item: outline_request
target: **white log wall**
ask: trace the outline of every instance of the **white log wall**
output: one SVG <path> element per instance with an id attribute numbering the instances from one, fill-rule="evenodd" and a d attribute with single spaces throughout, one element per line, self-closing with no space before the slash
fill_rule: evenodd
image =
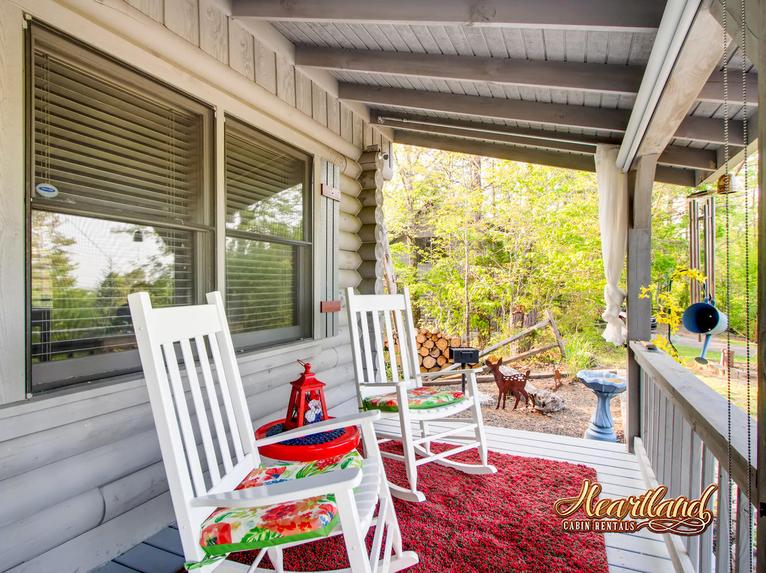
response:
<path id="1" fill-rule="evenodd" d="M 0 571 L 35 573 L 43 571 L 89 571 L 155 533 L 174 520 L 144 382 L 138 378 L 117 383 L 88 385 L 24 401 L 22 348 L 8 346 L 23 339 L 14 329 L 20 312 L 11 317 L 12 309 L 23 309 L 24 247 L 23 226 L 23 95 L 19 90 L 23 56 L 21 26 L 24 12 L 141 68 L 135 54 L 141 54 L 164 80 L 297 146 L 341 164 L 338 234 L 338 287 L 360 286 L 360 267 L 371 251 L 363 248 L 360 192 L 362 168 L 357 161 L 366 145 L 390 145 L 386 135 L 367 123 L 361 110 L 343 104 L 319 82 L 291 64 L 285 56 L 269 48 L 270 43 L 228 16 L 224 5 L 209 0 L 0 0 L 0 126 L 5 137 L 0 140 L 0 220 L 7 231 L 0 241 L 0 258 L 3 270 L 17 268 L 17 273 L 0 272 L 2 308 L 0 318 L 0 387 L 0 414 L 0 540 Z M 288 383 L 299 375 L 298 358 L 312 361 L 319 378 L 327 383 L 327 398 L 335 415 L 356 410 L 356 397 L 345 312 L 338 317 L 338 336 L 248 354 L 239 358 L 249 406 L 256 425 L 283 413 L 288 395 Z M 212 102 L 209 93 L 224 94 Z M 8 391 L 10 380 L 20 386 Z M 7 305 L 9 292 L 16 302 Z"/>
<path id="2" fill-rule="evenodd" d="M 382 188 L 384 181 L 382 173 L 383 161 L 380 151 L 381 147 L 377 144 L 366 147 L 359 160 L 362 172 L 359 178 L 360 193 L 358 195 L 358 204 L 360 208 L 356 216 L 359 223 L 358 235 L 362 243 L 358 251 L 361 262 L 357 269 L 361 279 L 358 285 L 360 292 L 367 294 L 382 294 L 384 290 L 384 246 L 386 242 L 382 206 Z"/>
<path id="3" fill-rule="evenodd" d="M 339 286 L 341 290 L 350 287 L 358 287 L 362 279 L 358 269 L 362 262 L 358 250 L 362 243 L 358 233 L 362 226 L 362 223 L 358 216 L 363 204 L 357 199 L 361 191 L 359 180 L 341 173 L 340 184 L 341 195 L 340 208 L 339 233 Z"/>

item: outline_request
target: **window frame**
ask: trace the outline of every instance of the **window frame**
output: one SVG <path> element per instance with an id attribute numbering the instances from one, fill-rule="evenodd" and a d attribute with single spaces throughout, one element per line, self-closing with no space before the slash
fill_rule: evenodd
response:
<path id="1" fill-rule="evenodd" d="M 214 176 L 215 172 L 215 112 L 211 106 L 175 88 L 96 48 L 78 41 L 36 20 L 32 20 L 27 28 L 25 52 L 25 187 L 24 205 L 25 213 L 25 336 L 26 390 L 28 394 L 39 394 L 85 383 L 106 381 L 142 371 L 137 349 L 47 362 L 36 368 L 32 361 L 32 212 L 36 210 L 153 227 L 190 232 L 193 238 L 192 246 L 194 286 L 192 292 L 194 303 L 204 303 L 206 293 L 213 289 L 217 281 L 214 271 L 218 248 L 215 229 L 216 213 Z M 95 77 L 116 84 L 121 88 L 200 116 L 200 172 L 196 222 L 180 224 L 156 220 L 139 216 L 107 214 L 80 208 L 34 201 L 35 169 L 35 79 L 34 74 L 35 50 L 39 43 L 65 59 L 82 65 Z"/>
<path id="2" fill-rule="evenodd" d="M 232 339 L 237 353 L 243 353 L 293 342 L 315 338 L 314 300 L 316 267 L 316 244 L 314 215 L 315 211 L 314 191 L 315 183 L 315 156 L 255 127 L 227 112 L 224 116 L 224 127 L 221 131 L 223 155 L 220 159 L 223 172 L 222 186 L 219 191 L 224 212 L 221 220 L 223 243 L 219 252 L 223 260 L 223 276 L 219 278 L 218 284 L 222 286 L 224 300 L 226 300 L 226 240 L 230 237 L 234 238 L 293 246 L 296 250 L 297 266 L 297 325 L 273 329 L 232 334 Z M 230 128 L 239 132 L 240 136 L 254 139 L 304 162 L 303 209 L 303 239 L 299 240 L 229 229 L 226 223 L 227 193 L 226 188 L 226 136 Z"/>

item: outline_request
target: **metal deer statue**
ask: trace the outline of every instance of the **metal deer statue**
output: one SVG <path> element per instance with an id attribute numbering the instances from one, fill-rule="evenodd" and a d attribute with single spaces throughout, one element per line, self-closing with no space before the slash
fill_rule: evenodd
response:
<path id="1" fill-rule="evenodd" d="M 492 373 L 499 391 L 496 409 L 499 409 L 502 400 L 502 408 L 505 409 L 507 396 L 510 394 L 516 398 L 513 409 L 516 409 L 522 396 L 525 401 L 525 406 L 528 406 L 530 397 L 525 388 L 528 379 L 530 374 L 530 369 L 523 375 L 519 373 L 510 374 L 506 374 L 501 371 L 503 359 L 499 358 L 497 362 L 493 364 L 489 359 L 485 363 Z"/>

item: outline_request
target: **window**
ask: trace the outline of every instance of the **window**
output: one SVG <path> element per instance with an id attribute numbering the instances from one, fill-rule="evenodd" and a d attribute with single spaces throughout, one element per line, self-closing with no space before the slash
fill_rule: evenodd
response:
<path id="1" fill-rule="evenodd" d="M 140 370 L 127 303 L 127 294 L 141 290 L 149 291 L 156 306 L 185 305 L 200 301 L 204 292 L 212 288 L 212 206 L 209 177 L 211 111 L 207 107 L 34 23 L 30 28 L 29 207 L 29 333 L 31 386 L 32 392 Z"/>
<path id="2" fill-rule="evenodd" d="M 227 118 L 225 136 L 226 238 L 226 305 L 228 318 L 235 343 L 242 348 L 293 340 L 311 336 L 311 271 L 310 178 L 311 162 L 310 157 L 237 121 Z"/>

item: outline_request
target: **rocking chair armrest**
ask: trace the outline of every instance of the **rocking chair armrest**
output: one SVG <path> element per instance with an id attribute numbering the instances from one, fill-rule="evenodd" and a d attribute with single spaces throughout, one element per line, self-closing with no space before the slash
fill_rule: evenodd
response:
<path id="1" fill-rule="evenodd" d="M 380 418 L 380 412 L 376 410 L 367 411 L 331 419 L 306 425 L 284 432 L 256 440 L 256 447 L 261 447 L 309 435 L 352 426 L 362 425 L 367 423 L 371 424 Z"/>
<path id="2" fill-rule="evenodd" d="M 206 495 L 192 498 L 190 504 L 194 507 L 251 508 L 300 500 L 321 495 L 335 494 L 352 489 L 361 483 L 363 475 L 360 468 L 339 470 L 304 478 L 239 490 Z"/>
<path id="3" fill-rule="evenodd" d="M 436 378 L 446 376 L 452 376 L 462 374 L 477 374 L 483 371 L 483 367 L 478 367 L 476 368 L 456 369 L 445 371 L 445 370 L 430 372 L 424 372 L 418 373 L 423 378 Z"/>
<path id="4" fill-rule="evenodd" d="M 459 378 L 457 379 L 428 380 L 423 380 L 423 386 L 428 387 L 435 388 L 453 386 L 461 384 L 461 379 Z M 470 376 L 467 381 L 470 386 L 471 381 Z"/>
<path id="5" fill-rule="evenodd" d="M 402 380 L 398 382 L 374 383 L 359 383 L 359 386 L 363 387 L 372 388 L 395 388 L 400 386 L 412 380 Z"/>

